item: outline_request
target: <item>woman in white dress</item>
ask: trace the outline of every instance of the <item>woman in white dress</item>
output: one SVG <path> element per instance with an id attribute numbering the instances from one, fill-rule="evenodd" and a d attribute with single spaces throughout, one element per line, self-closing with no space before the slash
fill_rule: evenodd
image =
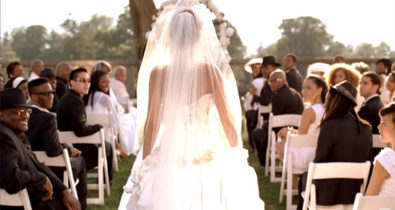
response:
<path id="1" fill-rule="evenodd" d="M 325 111 L 324 105 L 327 92 L 327 86 L 324 80 L 323 80 L 317 75 L 309 75 L 305 80 L 303 86 L 302 93 L 304 102 L 309 105 L 303 112 L 301 121 L 298 130 L 294 129 L 291 127 L 285 127 L 279 131 L 278 136 L 279 137 L 285 140 L 288 132 L 295 134 L 304 134 L 313 135 L 318 137 L 320 129 L 319 128 L 319 123 L 321 120 Z M 293 167 L 298 169 L 307 171 L 309 163 L 313 161 L 315 153 L 315 148 L 303 148 L 293 152 Z M 284 156 L 284 151 L 285 141 L 280 141 L 282 142 L 276 144 L 276 150 L 279 154 L 282 160 Z M 292 187 L 297 188 L 298 182 L 295 175 L 293 183 L 295 185 Z"/>
<path id="2" fill-rule="evenodd" d="M 371 178 L 366 193 L 366 195 L 370 196 L 375 195 L 395 195 L 395 103 L 393 102 L 388 104 L 380 110 L 381 123 L 378 127 L 380 132 L 381 140 L 382 141 L 387 143 L 388 147 L 383 149 L 376 157 L 374 162 L 374 166 Z"/>
<path id="3" fill-rule="evenodd" d="M 241 108 L 235 79 L 228 61 L 216 35 L 208 10 L 196 0 L 182 0 L 174 6 L 167 6 L 157 20 L 150 35 L 138 79 L 138 114 L 138 138 L 142 142 L 143 148 L 136 161 L 131 175 L 132 187 L 126 190 L 131 195 L 126 206 L 120 205 L 119 209 L 148 210 L 195 210 L 264 209 L 264 203 L 259 197 L 257 178 L 254 170 L 247 162 L 248 152 L 242 148 L 241 131 Z"/>
<path id="4" fill-rule="evenodd" d="M 109 85 L 110 81 L 108 73 L 100 70 L 92 73 L 91 76 L 91 84 L 89 94 L 84 98 L 86 102 L 86 113 L 107 114 L 111 114 L 113 127 L 109 128 L 105 128 L 106 135 L 106 139 L 108 140 L 115 137 L 119 134 L 120 138 L 119 146 L 116 141 L 116 144 L 121 153 L 121 157 L 125 157 L 133 153 L 135 142 L 136 123 L 135 120 L 131 114 L 125 114 L 124 110 L 120 104 L 112 97 L 109 95 L 111 94 Z"/>

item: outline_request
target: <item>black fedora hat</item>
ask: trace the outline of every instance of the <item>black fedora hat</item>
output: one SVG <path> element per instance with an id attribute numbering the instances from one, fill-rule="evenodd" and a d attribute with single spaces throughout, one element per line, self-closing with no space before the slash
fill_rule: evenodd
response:
<path id="1" fill-rule="evenodd" d="M 25 96 L 22 90 L 17 88 L 8 88 L 1 91 L 0 92 L 0 110 L 8 109 L 11 108 L 22 107 L 33 108 L 27 104 L 26 101 Z"/>
<path id="2" fill-rule="evenodd" d="M 274 56 L 265 56 L 263 57 L 262 66 L 263 66 L 271 64 L 276 66 L 277 67 L 281 66 L 280 65 L 275 59 Z"/>
<path id="3" fill-rule="evenodd" d="M 343 81 L 333 86 L 331 86 L 331 88 L 340 94 L 353 102 L 354 106 L 357 104 L 356 101 L 357 90 L 352 84 L 347 81 Z"/>

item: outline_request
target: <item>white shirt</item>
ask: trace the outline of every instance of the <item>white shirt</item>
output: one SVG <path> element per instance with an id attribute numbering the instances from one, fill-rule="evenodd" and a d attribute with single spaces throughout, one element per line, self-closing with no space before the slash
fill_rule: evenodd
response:
<path id="1" fill-rule="evenodd" d="M 29 83 L 30 81 L 38 78 L 40 77 L 34 72 L 33 71 L 30 75 L 29 80 L 28 78 Z"/>
<path id="2" fill-rule="evenodd" d="M 110 80 L 110 86 L 114 93 L 116 97 L 128 97 L 129 99 L 129 93 L 128 95 L 127 89 L 125 85 L 125 84 L 113 77 L 111 77 Z"/>

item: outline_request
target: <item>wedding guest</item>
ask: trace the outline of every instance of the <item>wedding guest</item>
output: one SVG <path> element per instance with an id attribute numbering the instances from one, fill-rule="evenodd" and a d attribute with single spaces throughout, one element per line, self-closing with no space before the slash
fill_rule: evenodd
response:
<path id="1" fill-rule="evenodd" d="M 332 63 L 332 64 L 341 63 L 345 63 L 345 58 L 344 57 L 340 55 L 337 55 L 333 58 Z"/>
<path id="2" fill-rule="evenodd" d="M 317 62 L 316 63 L 310 64 L 307 69 L 307 75 L 313 74 L 317 75 L 322 79 L 325 81 L 325 76 L 327 71 L 328 72 L 330 69 L 330 65 L 325 63 Z"/>
<path id="3" fill-rule="evenodd" d="M 1 92 L 4 88 L 5 82 L 5 78 L 3 74 L 1 72 L 0 74 L 0 90 Z"/>
<path id="4" fill-rule="evenodd" d="M 120 141 L 119 145 L 116 141 L 116 144 L 121 153 L 122 158 L 136 152 L 133 151 L 137 148 L 134 148 L 134 137 L 136 130 L 136 124 L 135 120 L 132 115 L 124 113 L 124 110 L 120 104 L 115 100 L 110 97 L 109 86 L 110 81 L 109 76 L 106 72 L 98 70 L 91 74 L 91 85 L 89 90 L 89 94 L 84 98 L 86 102 L 86 112 L 89 113 L 107 114 L 111 114 L 113 127 L 109 128 L 105 128 L 106 134 L 106 139 L 110 141 L 114 137 L 118 136 L 118 130 L 120 137 Z"/>
<path id="5" fill-rule="evenodd" d="M 0 145 L 0 187 L 12 195 L 25 188 L 27 189 L 33 209 L 70 209 L 77 210 L 81 209 L 78 201 L 68 190 L 63 184 L 61 180 L 46 166 L 38 161 L 36 157 L 30 148 L 28 137 L 24 134 L 28 129 L 28 122 L 31 111 L 30 107 L 26 103 L 25 97 L 22 90 L 15 88 L 10 88 L 0 92 L 0 134 L 1 138 Z M 1 209 L 8 208 L 4 206 L 0 206 Z"/>
<path id="6" fill-rule="evenodd" d="M 355 111 L 357 90 L 351 83 L 344 81 L 334 86 L 331 86 L 326 102 L 325 113 L 321 121 L 320 129 L 314 161 L 315 163 L 336 162 L 364 162 L 370 159 L 372 146 L 372 133 L 368 124 L 359 118 Z M 317 205 L 329 206 L 332 205 L 343 205 L 343 207 L 348 208 L 354 203 L 355 195 L 361 188 L 362 180 L 338 179 L 329 179 L 327 180 L 315 180 Z M 303 185 L 307 174 L 305 174 L 299 183 L 299 194 L 306 188 Z M 299 195 L 298 209 L 302 209 L 303 198 Z"/>
<path id="7" fill-rule="evenodd" d="M 84 68 L 77 68 L 70 73 L 70 82 L 71 88 L 68 94 L 62 97 L 59 103 L 57 113 L 57 119 L 58 129 L 61 131 L 73 131 L 77 137 L 81 137 L 91 135 L 100 130 L 102 126 L 98 124 L 92 125 L 86 125 L 86 119 L 87 119 L 84 102 L 82 98 L 84 95 L 88 94 L 90 85 L 90 79 L 86 69 Z M 88 144 L 75 144 L 74 146 L 81 151 L 86 163 L 86 169 L 88 170 L 92 169 L 98 165 L 98 145 Z M 110 180 L 112 179 L 113 172 L 112 167 L 112 162 L 113 156 L 111 146 L 112 145 L 105 141 L 105 146 L 107 157 L 107 161 Z"/>
<path id="8" fill-rule="evenodd" d="M 376 61 L 376 73 L 377 73 L 381 76 L 383 85 L 383 87 L 381 91 L 382 93 L 380 97 L 383 104 L 387 104 L 387 102 L 391 100 L 391 98 L 390 91 L 386 89 L 386 85 L 388 78 L 389 73 L 390 75 L 391 69 L 391 63 L 390 59 L 382 58 Z"/>
<path id="9" fill-rule="evenodd" d="M 7 75 L 9 79 L 10 77 L 10 79 L 14 77 L 22 77 L 23 73 L 23 68 L 22 64 L 18 61 L 14 61 L 14 62 L 9 63 L 7 67 Z"/>
<path id="10" fill-rule="evenodd" d="M 28 135 L 31 147 L 33 151 L 45 151 L 48 157 L 53 157 L 58 156 L 63 154 L 63 149 L 66 148 L 69 152 L 73 174 L 74 178 L 79 180 L 77 187 L 77 192 L 81 205 L 81 209 L 86 209 L 87 186 L 86 179 L 85 161 L 81 156 L 81 151 L 73 147 L 66 144 L 62 144 L 59 142 L 59 138 L 57 130 L 57 124 L 55 116 L 48 111 L 53 106 L 54 92 L 52 86 L 46 78 L 39 78 L 33 80 L 28 83 L 29 92 L 31 97 L 29 104 L 33 109 L 28 122 L 28 131 L 25 133 Z M 65 167 L 50 167 L 53 172 L 61 179 L 63 179 L 63 172 L 65 171 Z"/>
<path id="11" fill-rule="evenodd" d="M 272 94 L 270 102 L 272 105 L 272 111 L 273 115 L 290 114 L 301 114 L 304 108 L 302 99 L 297 91 L 289 87 L 286 82 L 286 75 L 282 70 L 278 69 L 271 73 L 268 81 Z M 252 138 L 256 147 L 260 164 L 264 166 L 265 162 L 268 132 L 267 134 L 267 123 L 265 123 L 262 129 L 255 129 L 252 134 Z M 278 132 L 279 128 L 275 130 Z"/>
<path id="12" fill-rule="evenodd" d="M 290 87 L 301 93 L 303 84 L 303 78 L 301 74 L 297 68 L 296 69 L 297 63 L 297 61 L 296 56 L 290 53 L 285 56 L 283 60 L 284 68 L 286 75 L 287 82 L 289 86 Z"/>
<path id="13" fill-rule="evenodd" d="M 354 62 L 356 63 L 352 63 L 351 66 L 362 74 L 365 72 L 370 71 L 370 69 L 369 65 L 365 64 L 367 63 L 361 62 Z"/>
<path id="14" fill-rule="evenodd" d="M 380 136 L 382 141 L 387 143 L 389 147 L 384 148 L 375 159 L 374 164 L 373 172 L 366 193 L 367 196 L 382 195 L 395 195 L 395 130 L 395 103 L 393 102 L 380 109 L 381 122 L 379 126 Z"/>
<path id="15" fill-rule="evenodd" d="M 22 77 L 12 77 L 5 85 L 4 87 L 5 89 L 10 88 L 17 88 L 23 90 L 26 100 L 26 101 L 29 100 L 29 94 L 27 85 L 27 81 Z"/>
<path id="16" fill-rule="evenodd" d="M 387 89 L 390 93 L 390 97 L 388 101 L 387 100 L 386 104 L 391 102 L 394 101 L 395 93 L 394 95 L 395 89 L 395 72 L 391 72 L 388 77 L 388 79 L 386 83 L 386 87 Z"/>
<path id="17" fill-rule="evenodd" d="M 116 97 L 125 97 L 129 98 L 129 93 L 128 95 L 127 89 L 125 84 L 127 72 L 126 67 L 119 65 L 114 68 L 113 74 L 111 78 L 110 79 L 110 86 L 114 93 Z"/>
<path id="18" fill-rule="evenodd" d="M 56 91 L 57 82 L 56 77 L 53 71 L 49 68 L 45 68 L 40 74 L 40 77 L 48 78 L 47 79 L 50 84 L 52 88 L 52 90 Z M 52 112 L 56 113 L 57 108 L 59 101 L 59 99 L 57 95 L 55 94 L 53 94 L 53 104 L 49 111 Z"/>
<path id="19" fill-rule="evenodd" d="M 326 95 L 328 90 L 325 81 L 321 79 L 316 75 L 311 75 L 306 78 L 304 83 L 302 92 L 303 98 L 304 103 L 309 103 L 308 107 L 303 111 L 301 121 L 297 129 L 289 127 L 284 127 L 279 131 L 277 136 L 285 140 L 288 132 L 295 134 L 305 134 L 317 136 L 319 135 L 319 123 L 323 116 L 325 110 L 324 106 Z M 309 162 L 313 160 L 315 153 L 315 149 L 308 149 L 302 151 L 294 152 L 294 167 L 303 170 L 307 170 Z M 276 144 L 276 151 L 278 152 L 282 159 L 284 155 L 284 151 L 285 141 Z"/>
<path id="20" fill-rule="evenodd" d="M 112 69 L 111 64 L 106 61 L 102 60 L 103 61 L 100 61 L 96 63 L 92 66 L 91 73 L 92 73 L 98 70 L 104 71 L 107 72 L 110 76 L 111 74 Z"/>
<path id="21" fill-rule="evenodd" d="M 44 67 L 44 65 L 43 61 L 42 61 L 38 59 L 34 60 L 33 60 L 31 65 L 31 69 L 32 71 L 28 80 L 28 81 L 32 81 L 31 80 L 39 78 L 39 76 Z"/>
<path id="22" fill-rule="evenodd" d="M 262 77 L 261 66 L 263 60 L 259 58 L 255 58 L 248 61 L 244 68 L 248 73 L 252 74 L 252 81 L 250 85 L 250 89 L 244 97 L 244 107 L 245 111 L 246 123 L 249 140 L 250 147 L 250 151 L 255 151 L 255 147 L 252 140 L 251 136 L 253 129 L 255 129 L 257 125 L 258 119 L 258 113 L 259 103 L 252 101 L 254 95 L 260 96 L 261 91 L 265 83 L 266 79 Z"/>
<path id="23" fill-rule="evenodd" d="M 355 88 L 358 88 L 360 80 L 361 75 L 357 70 L 353 68 L 349 65 L 344 63 L 339 63 L 341 64 L 332 64 L 331 68 L 326 77 L 326 82 L 329 86 L 333 86 L 343 81 L 347 81 L 351 83 Z M 357 100 L 357 105 L 354 109 L 359 110 L 364 100 L 362 96 L 358 93 L 357 95 L 356 102 Z"/>
<path id="24" fill-rule="evenodd" d="M 383 105 L 380 99 L 381 79 L 377 73 L 369 71 L 371 72 L 365 72 L 362 76 L 359 88 L 361 96 L 365 98 L 365 100 L 362 106 L 358 112 L 358 115 L 363 119 L 370 123 L 372 127 L 372 134 L 379 134 L 377 126 L 379 125 L 380 121 L 379 111 L 383 106 Z"/>
<path id="25" fill-rule="evenodd" d="M 58 63 L 55 69 L 57 83 L 56 84 L 56 89 L 55 87 L 56 92 L 55 92 L 59 100 L 66 94 L 69 92 L 69 85 L 68 85 L 70 74 L 72 70 L 72 65 L 66 62 L 61 62 L 59 63 Z"/>

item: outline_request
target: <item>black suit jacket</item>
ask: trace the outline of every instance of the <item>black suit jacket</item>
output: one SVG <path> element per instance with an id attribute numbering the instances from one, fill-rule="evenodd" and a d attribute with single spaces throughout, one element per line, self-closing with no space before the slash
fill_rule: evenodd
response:
<path id="1" fill-rule="evenodd" d="M 75 135 L 79 137 L 86 136 L 90 135 L 100 130 L 102 126 L 97 124 L 95 125 L 87 125 L 86 122 L 87 119 L 84 102 L 79 94 L 73 90 L 70 90 L 69 93 L 64 96 L 60 101 L 58 107 L 57 113 L 57 117 L 58 129 L 61 131 L 74 131 Z"/>
<path id="2" fill-rule="evenodd" d="M 331 162 L 364 162 L 370 159 L 372 146 L 372 133 L 370 127 L 359 122 L 349 113 L 343 117 L 326 121 L 321 125 L 314 162 L 316 163 Z M 355 198 L 355 194 L 359 191 L 362 181 L 360 180 L 334 179 L 328 180 L 320 180 L 314 181 L 316 185 L 317 199 L 317 204 L 323 205 L 346 204 L 353 204 Z M 358 132 L 358 123 L 360 128 L 360 132 Z"/>
<path id="3" fill-rule="evenodd" d="M 55 94 L 56 94 L 59 100 L 61 100 L 62 97 L 69 92 L 68 82 L 64 80 L 61 78 L 57 77 L 57 81 L 56 90 Z"/>
<path id="4" fill-rule="evenodd" d="M 290 88 L 286 85 L 285 84 L 282 88 L 272 94 L 271 99 L 272 107 L 272 111 L 273 115 L 288 114 L 300 114 L 303 112 L 304 108 L 303 102 L 301 96 L 294 89 Z"/>
<path id="5" fill-rule="evenodd" d="M 371 124 L 372 128 L 372 133 L 375 134 L 379 134 L 378 127 L 379 123 L 380 125 L 380 120 L 379 111 L 383 106 L 383 105 L 379 96 L 375 96 L 364 103 L 357 114 L 363 119 L 367 121 Z"/>
<path id="6" fill-rule="evenodd" d="M 295 69 L 292 69 L 287 72 L 286 71 L 286 76 L 287 82 L 289 86 L 290 87 L 294 89 L 300 93 L 301 93 L 303 84 L 303 78 L 299 70 Z"/>
<path id="7" fill-rule="evenodd" d="M 8 127 L 2 122 L 0 122 L 0 187 L 11 194 L 15 193 L 25 188 L 28 190 L 30 199 L 33 204 L 41 201 L 42 189 L 47 177 L 49 178 L 53 186 L 54 196 L 61 198 L 62 194 L 61 192 L 66 189 L 61 180 L 46 166 L 38 161 L 35 155 L 29 148 L 30 147 L 27 136 L 23 133 L 17 134 Z"/>
<path id="8" fill-rule="evenodd" d="M 265 83 L 260 93 L 260 96 L 254 95 L 253 100 L 255 102 L 257 102 L 264 106 L 266 106 L 270 104 L 271 102 L 271 98 L 272 94 L 273 94 L 269 85 L 268 86 L 268 82 L 265 82 Z"/>
<path id="9" fill-rule="evenodd" d="M 47 156 L 52 157 L 58 156 L 63 153 L 63 148 L 67 148 L 70 155 L 70 149 L 67 145 L 59 143 L 59 137 L 57 131 L 57 125 L 55 116 L 47 111 L 42 110 L 38 107 L 34 108 L 29 120 L 28 125 L 29 130 L 25 133 L 28 135 L 31 147 L 33 151 L 46 151 Z"/>

